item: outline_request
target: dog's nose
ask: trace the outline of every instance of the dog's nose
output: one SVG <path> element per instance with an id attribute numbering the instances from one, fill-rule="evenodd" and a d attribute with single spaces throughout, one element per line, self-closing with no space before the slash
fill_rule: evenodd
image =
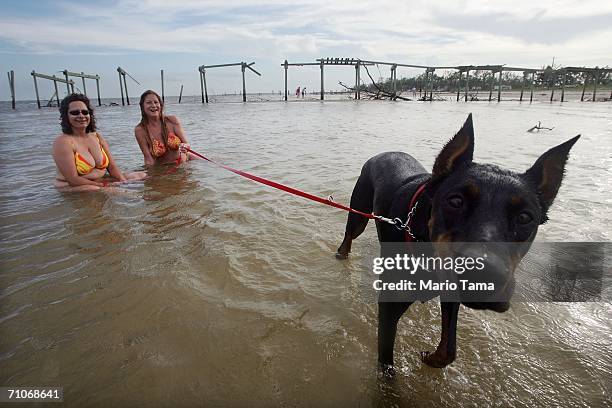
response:
<path id="1" fill-rule="evenodd" d="M 485 242 L 502 242 L 504 237 L 501 237 L 500 231 L 499 227 L 495 224 L 491 223 L 487 223 L 482 225 L 478 229 L 476 236 L 477 237 L 476 241 Z"/>

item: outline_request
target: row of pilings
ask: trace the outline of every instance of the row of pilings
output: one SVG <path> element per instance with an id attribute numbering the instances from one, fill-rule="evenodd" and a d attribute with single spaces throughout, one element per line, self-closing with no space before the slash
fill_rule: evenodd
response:
<path id="1" fill-rule="evenodd" d="M 533 101 L 534 89 L 536 76 L 545 73 L 556 78 L 561 78 L 560 84 L 561 102 L 565 102 L 566 81 L 568 74 L 581 74 L 583 78 L 581 101 L 584 101 L 586 89 L 590 79 L 593 86 L 592 102 L 596 100 L 597 88 L 602 77 L 612 72 L 612 68 L 586 67 L 566 67 L 555 69 L 548 68 L 544 69 L 525 68 L 500 65 L 429 66 L 380 61 L 365 60 L 354 58 L 320 58 L 313 62 L 297 62 L 289 63 L 286 59 L 281 65 L 284 70 L 284 100 L 288 101 L 288 79 L 289 67 L 319 66 L 320 72 L 320 99 L 325 100 L 325 66 L 353 66 L 355 71 L 355 87 L 349 88 L 355 99 L 360 99 L 365 88 L 363 84 L 361 70 L 370 66 L 390 66 L 390 96 L 398 95 L 397 84 L 397 71 L 398 67 L 424 70 L 422 84 L 419 90 L 420 100 L 433 101 L 435 72 L 442 70 L 454 70 L 458 75 L 456 82 L 456 100 L 470 101 L 470 73 L 486 71 L 490 73 L 488 101 L 501 101 L 502 83 L 503 72 L 523 72 L 519 101 L 523 101 L 526 88 L 529 92 L 529 102 Z M 73 93 L 75 85 L 73 78 L 80 78 L 82 82 L 82 92 L 87 96 L 86 79 L 95 80 L 98 105 L 101 106 L 100 87 L 100 75 L 73 72 L 66 69 L 62 71 L 64 77 L 39 73 L 35 71 L 30 72 L 34 82 L 35 94 L 38 108 L 42 107 L 37 80 L 48 80 L 53 82 L 55 92 L 49 99 L 46 105 L 50 106 L 56 101 L 58 107 L 60 100 L 58 84 L 65 84 L 68 93 Z M 242 74 L 242 101 L 247 102 L 245 71 L 249 70 L 260 76 L 262 75 L 252 67 L 255 63 L 238 62 L 225 64 L 205 65 L 198 66 L 201 88 L 201 103 L 209 103 L 206 73 L 209 69 L 240 66 Z M 130 105 L 127 77 L 140 85 L 138 81 L 122 68 L 117 67 L 122 105 Z M 15 110 L 15 78 L 14 71 L 9 71 L 8 76 L 12 107 Z M 161 69 L 161 88 L 162 99 L 165 99 L 164 71 Z M 552 86 L 550 101 L 552 102 L 556 86 Z M 183 88 L 181 84 L 179 103 L 182 97 Z"/>

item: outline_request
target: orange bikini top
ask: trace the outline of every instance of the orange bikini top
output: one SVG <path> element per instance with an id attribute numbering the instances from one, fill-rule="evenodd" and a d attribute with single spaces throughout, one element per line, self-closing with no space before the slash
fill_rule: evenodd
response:
<path id="1" fill-rule="evenodd" d="M 167 145 L 165 145 L 157 139 L 153 139 L 152 144 L 152 155 L 156 158 L 163 156 L 167 152 L 167 148 L 174 150 L 178 150 L 181 143 L 181 139 L 172 132 L 169 132 L 167 141 Z"/>
<path id="2" fill-rule="evenodd" d="M 98 134 L 96 132 L 96 136 L 98 140 L 102 154 L 102 163 L 98 165 L 93 165 L 88 162 L 79 152 L 75 152 L 74 156 L 76 169 L 79 176 L 87 175 L 95 168 L 103 170 L 107 168 L 109 164 L 109 159 L 107 154 L 101 144 Z"/>

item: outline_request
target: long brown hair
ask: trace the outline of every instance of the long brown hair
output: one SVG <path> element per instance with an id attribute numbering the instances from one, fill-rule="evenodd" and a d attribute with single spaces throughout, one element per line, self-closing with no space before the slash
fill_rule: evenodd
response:
<path id="1" fill-rule="evenodd" d="M 158 100 L 160 104 L 160 114 L 161 128 L 162 138 L 165 145 L 167 145 L 168 138 L 165 120 L 164 111 L 164 104 L 162 99 L 155 91 L 151 90 L 147 90 L 141 95 L 139 104 L 141 112 L 141 120 L 138 125 L 144 129 L 148 139 L 151 149 L 153 149 L 153 141 L 149 133 L 148 126 L 149 121 L 147 116 L 144 110 L 144 102 L 145 98 L 149 95 L 154 95 Z"/>

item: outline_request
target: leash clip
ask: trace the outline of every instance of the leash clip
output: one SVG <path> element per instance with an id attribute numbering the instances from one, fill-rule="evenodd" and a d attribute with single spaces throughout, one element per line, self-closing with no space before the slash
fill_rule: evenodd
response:
<path id="1" fill-rule="evenodd" d="M 391 223 L 400 231 L 404 231 L 412 237 L 412 239 L 416 240 L 416 238 L 412 231 L 411 232 L 410 223 L 411 219 L 415 212 L 418 204 L 418 200 L 409 212 L 406 220 L 403 224 L 402 219 L 398 218 L 393 219 Z"/>

